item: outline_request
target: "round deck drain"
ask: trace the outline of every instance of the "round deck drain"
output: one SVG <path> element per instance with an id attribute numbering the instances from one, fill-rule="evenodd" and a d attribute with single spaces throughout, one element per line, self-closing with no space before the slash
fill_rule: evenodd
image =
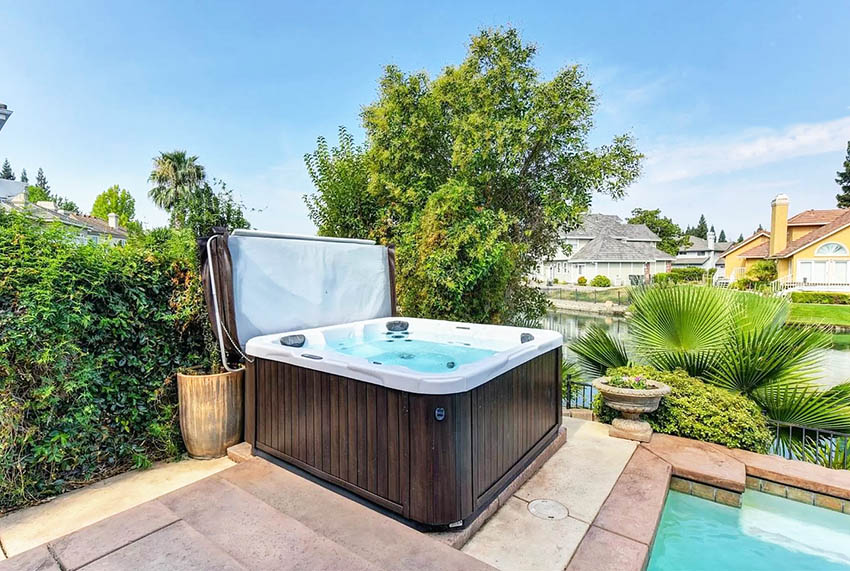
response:
<path id="1" fill-rule="evenodd" d="M 545 499 L 532 500 L 528 505 L 528 509 L 531 514 L 542 519 L 551 520 L 560 520 L 566 518 L 569 513 L 568 509 L 563 505 L 557 501 Z"/>

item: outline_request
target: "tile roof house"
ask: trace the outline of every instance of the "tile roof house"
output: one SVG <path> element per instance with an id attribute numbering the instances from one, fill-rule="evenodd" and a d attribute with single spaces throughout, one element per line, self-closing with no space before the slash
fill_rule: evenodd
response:
<path id="1" fill-rule="evenodd" d="M 562 244 L 553 258 L 542 262 L 539 266 L 537 277 L 540 281 L 553 282 L 576 283 L 579 277 L 584 277 L 589 281 L 598 274 L 608 277 L 613 285 L 622 285 L 642 283 L 649 280 L 652 275 L 668 271 L 674 257 L 656 248 L 661 239 L 644 224 L 626 224 L 616 215 L 588 214 L 578 228 L 564 234 Z"/>
<path id="2" fill-rule="evenodd" d="M 716 242 L 714 232 L 709 231 L 706 239 L 693 236 L 689 236 L 690 241 L 689 245 L 680 249 L 675 259 L 672 263 L 673 267 L 700 267 L 707 270 L 717 267 L 719 272 L 724 263 L 720 256 L 724 251 L 730 247 L 732 243 L 727 241 L 721 242 Z"/>
<path id="3" fill-rule="evenodd" d="M 109 214 L 108 220 L 61 210 L 51 201 L 31 202 L 27 200 L 25 187 L 24 183 L 18 183 L 23 191 L 13 195 L 5 194 L 12 188 L 9 184 L 0 188 L 0 208 L 10 211 L 16 211 L 46 222 L 57 222 L 77 230 L 76 239 L 79 243 L 92 242 L 104 243 L 116 245 L 124 245 L 128 237 L 127 229 L 118 225 L 118 218 L 116 214 Z"/>
<path id="4" fill-rule="evenodd" d="M 742 277 L 756 261 L 767 259 L 776 261 L 779 281 L 785 284 L 807 286 L 834 286 L 845 290 L 850 284 L 850 209 L 808 210 L 788 218 L 789 198 L 781 193 L 771 202 L 771 228 L 769 232 L 762 230 L 738 244 L 734 244 L 722 255 L 726 262 L 726 277 L 733 280 Z"/>

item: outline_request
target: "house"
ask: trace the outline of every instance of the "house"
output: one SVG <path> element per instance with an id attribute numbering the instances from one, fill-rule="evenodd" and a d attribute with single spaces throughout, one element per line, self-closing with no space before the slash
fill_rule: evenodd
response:
<path id="1" fill-rule="evenodd" d="M 742 277 L 756 261 L 767 259 L 776 261 L 779 282 L 784 284 L 804 286 L 849 286 L 850 282 L 850 209 L 807 210 L 789 218 L 789 197 L 781 193 L 771 202 L 771 220 L 770 231 L 760 231 L 738 244 L 733 245 L 722 255 L 726 262 L 726 277 L 732 280 Z"/>
<path id="2" fill-rule="evenodd" d="M 26 197 L 25 184 L 17 183 L 23 191 L 13 195 L 3 194 L 8 193 L 12 186 L 7 184 L 0 188 L 0 208 L 10 211 L 22 212 L 32 217 L 48 222 L 58 222 L 77 230 L 76 239 L 79 243 L 94 242 L 116 245 L 122 245 L 126 243 L 128 236 L 128 230 L 118 225 L 118 218 L 116 214 L 110 213 L 106 221 L 95 217 L 73 213 L 59 209 L 53 201 L 29 202 Z M 7 183 L 16 181 L 3 181 Z"/>
<path id="3" fill-rule="evenodd" d="M 681 248 L 672 263 L 672 267 L 699 267 L 706 270 L 717 268 L 718 273 L 722 273 L 724 262 L 720 255 L 729 248 L 732 244 L 731 242 L 716 242 L 714 232 L 709 231 L 706 239 L 693 236 L 687 236 L 690 240 L 688 246 Z"/>
<path id="4" fill-rule="evenodd" d="M 645 225 L 624 223 L 618 216 L 592 213 L 587 215 L 579 227 L 563 235 L 563 243 L 553 258 L 542 262 L 538 268 L 537 278 L 544 282 L 555 282 L 576 283 L 581 276 L 589 281 L 598 274 L 608 277 L 613 285 L 624 285 L 648 282 L 653 274 L 668 272 L 674 257 L 656 248 L 662 240 Z"/>

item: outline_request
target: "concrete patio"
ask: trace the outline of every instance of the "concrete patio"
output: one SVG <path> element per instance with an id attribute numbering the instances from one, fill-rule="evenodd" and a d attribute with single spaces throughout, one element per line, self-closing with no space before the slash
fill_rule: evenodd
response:
<path id="1" fill-rule="evenodd" d="M 222 459 L 216 473 L 133 507 L 123 508 L 115 493 L 98 496 L 88 493 L 90 488 L 0 519 L 0 539 L 11 558 L 0 563 L 0 570 L 23 569 L 267 569 L 487 569 L 565 569 L 636 448 L 635 443 L 607 437 L 607 426 L 572 418 L 564 418 L 568 442 L 498 510 L 459 552 L 450 546 L 443 535 L 424 534 L 300 476 L 259 458 L 230 467 Z M 543 519 L 532 514 L 527 507 L 535 499 L 555 500 L 569 511 L 564 519 Z M 123 481 L 151 473 L 141 472 L 98 484 L 102 490 L 119 489 Z M 74 518 L 82 509 L 87 514 L 72 530 Z M 60 527 L 51 526 L 51 521 L 67 522 Z"/>

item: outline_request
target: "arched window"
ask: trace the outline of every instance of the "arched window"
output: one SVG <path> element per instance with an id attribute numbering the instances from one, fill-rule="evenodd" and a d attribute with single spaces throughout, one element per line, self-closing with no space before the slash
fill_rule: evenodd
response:
<path id="1" fill-rule="evenodd" d="M 832 243 L 827 243 L 821 246 L 816 250 L 815 255 L 820 256 L 844 256 L 848 255 L 848 251 L 846 247 L 839 243 L 835 242 L 830 242 Z"/>

